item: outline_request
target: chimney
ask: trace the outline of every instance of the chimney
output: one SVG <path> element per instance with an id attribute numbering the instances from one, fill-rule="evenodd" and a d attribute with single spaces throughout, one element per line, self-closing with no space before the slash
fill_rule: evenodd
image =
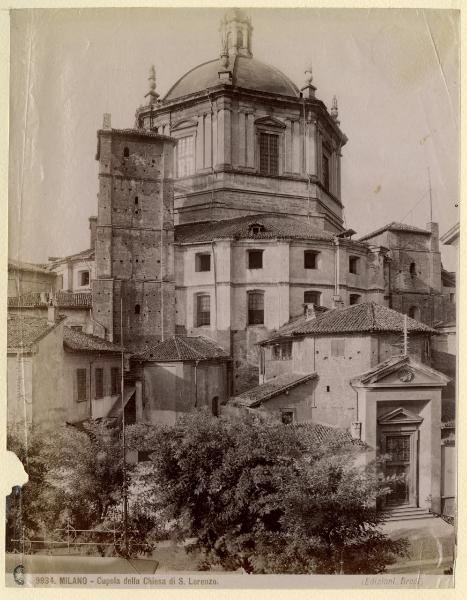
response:
<path id="1" fill-rule="evenodd" d="M 315 305 L 312 303 L 305 303 L 304 306 L 304 310 L 305 320 L 308 321 L 312 320 L 316 318 Z"/>
<path id="2" fill-rule="evenodd" d="M 335 309 L 339 309 L 344 308 L 344 302 L 341 297 L 340 295 L 334 295 L 333 298 L 333 308 Z"/>
<path id="3" fill-rule="evenodd" d="M 426 229 L 431 232 L 430 244 L 430 248 L 431 252 L 439 252 L 439 224 L 435 222 L 430 222 L 426 224 Z"/>
<path id="4" fill-rule="evenodd" d="M 97 217 L 95 216 L 94 216 L 89 217 L 90 240 L 90 248 L 94 250 L 95 250 L 96 234 L 97 221 Z"/>
<path id="5" fill-rule="evenodd" d="M 49 300 L 47 318 L 47 322 L 48 326 L 52 326 L 56 324 L 58 315 L 57 312 L 57 308 L 56 308 L 54 299 L 52 294 L 49 295 Z"/>

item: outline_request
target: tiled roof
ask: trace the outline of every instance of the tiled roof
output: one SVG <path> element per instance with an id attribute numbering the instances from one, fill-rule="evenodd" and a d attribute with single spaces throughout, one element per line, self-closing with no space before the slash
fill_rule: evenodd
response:
<path id="1" fill-rule="evenodd" d="M 143 137 L 147 137 L 158 138 L 162 140 L 169 140 L 174 144 L 178 143 L 176 139 L 169 136 L 167 136 L 145 129 L 127 128 L 121 129 L 113 128 L 111 129 L 100 129 L 97 133 L 111 133 L 122 134 L 132 136 Z"/>
<path id="2" fill-rule="evenodd" d="M 50 262 L 50 267 L 52 268 L 60 263 L 72 260 L 87 259 L 93 260 L 95 256 L 95 252 L 94 248 L 90 248 L 74 254 L 62 257 L 57 257 L 49 258 Z"/>
<path id="3" fill-rule="evenodd" d="M 310 421 L 296 424 L 293 426 L 301 430 L 302 435 L 304 435 L 312 446 L 320 445 L 324 443 L 330 443 L 341 445 L 349 444 L 356 445 L 364 445 L 361 441 L 353 438 L 348 430 L 342 429 L 326 424 L 318 423 Z"/>
<path id="4" fill-rule="evenodd" d="M 92 306 L 92 296 L 91 292 L 81 292 L 71 293 L 60 291 L 54 295 L 55 305 L 59 308 L 69 308 L 84 307 L 88 308 Z M 8 307 L 16 308 L 21 307 L 27 308 L 38 307 L 36 308 L 47 307 L 50 296 L 48 292 L 32 292 L 16 297 L 8 297 Z"/>
<path id="5" fill-rule="evenodd" d="M 7 346 L 12 349 L 15 348 L 30 349 L 31 345 L 37 342 L 51 331 L 55 326 L 49 326 L 46 318 L 19 315 L 9 315 L 7 321 Z"/>
<path id="6" fill-rule="evenodd" d="M 10 259 L 8 261 L 8 270 L 22 271 L 33 272 L 42 274 L 46 274 L 51 276 L 56 275 L 49 270 L 48 269 L 46 264 L 32 263 Z"/>
<path id="7" fill-rule="evenodd" d="M 203 222 L 176 226 L 175 231 L 175 240 L 179 243 L 209 242 L 214 239 L 224 238 L 233 239 L 275 239 L 279 238 L 294 239 L 333 240 L 334 234 L 309 225 L 305 219 L 300 220 L 283 215 L 265 214 L 257 214 L 219 221 Z M 255 234 L 251 228 L 255 225 L 259 225 L 261 230 Z"/>
<path id="8" fill-rule="evenodd" d="M 113 128 L 111 129 L 101 129 L 97 131 L 97 138 L 98 138 L 96 155 L 95 156 L 96 160 L 99 160 L 100 156 L 100 138 L 101 134 L 120 134 L 132 137 L 157 138 L 161 140 L 170 142 L 175 145 L 177 142 L 177 140 L 171 137 L 159 134 L 155 132 L 143 129 L 127 128 L 129 129 L 117 129 Z"/>
<path id="9" fill-rule="evenodd" d="M 116 353 L 120 353 L 123 349 L 119 346 L 101 338 L 72 329 L 68 327 L 64 327 L 64 346 L 66 350 L 73 352 L 97 352 L 101 353 L 105 352 Z"/>
<path id="10" fill-rule="evenodd" d="M 302 318 L 297 322 L 290 323 L 277 330 L 270 338 L 261 342 L 261 344 L 267 343 L 275 339 L 288 336 L 319 335 L 353 333 L 404 332 L 404 315 L 392 309 L 372 302 L 358 304 L 343 308 L 330 310 L 315 318 L 307 321 Z M 409 333 L 416 333 L 435 334 L 435 330 L 407 316 L 407 329 Z"/>
<path id="11" fill-rule="evenodd" d="M 273 379 L 251 389 L 233 398 L 231 402 L 235 405 L 240 405 L 252 408 L 257 406 L 266 401 L 288 390 L 309 380 L 317 377 L 317 373 L 302 374 L 304 373 L 285 373 L 278 376 Z"/>
<path id="12" fill-rule="evenodd" d="M 201 336 L 192 337 L 188 336 L 175 336 L 158 343 L 133 356 L 135 360 L 156 362 L 191 361 L 217 359 L 226 359 L 230 358 L 229 354 L 213 341 L 205 337 Z"/>
<path id="13" fill-rule="evenodd" d="M 359 242 L 376 236 L 385 231 L 397 231 L 402 232 L 415 233 L 427 235 L 431 235 L 430 231 L 413 226 L 405 224 L 405 223 L 392 222 L 378 229 L 359 238 Z"/>

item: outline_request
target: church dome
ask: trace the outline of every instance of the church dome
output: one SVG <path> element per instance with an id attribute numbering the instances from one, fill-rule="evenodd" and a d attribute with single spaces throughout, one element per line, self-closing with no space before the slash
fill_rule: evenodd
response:
<path id="1" fill-rule="evenodd" d="M 263 92 L 288 96 L 299 97 L 299 90 L 291 80 L 276 68 L 250 57 L 237 55 L 231 58 L 230 68 L 232 73 L 232 86 Z M 189 71 L 175 83 L 165 96 L 164 101 L 171 101 L 175 99 L 197 93 L 216 86 L 222 83 L 219 77 L 219 71 L 226 70 L 220 58 L 202 64 Z"/>

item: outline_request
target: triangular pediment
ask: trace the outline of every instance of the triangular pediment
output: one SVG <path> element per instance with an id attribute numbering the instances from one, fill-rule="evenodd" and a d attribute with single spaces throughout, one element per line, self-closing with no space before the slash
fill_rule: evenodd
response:
<path id="1" fill-rule="evenodd" d="M 380 425 L 397 424 L 418 424 L 422 422 L 423 418 L 409 410 L 405 408 L 400 407 L 382 415 L 378 418 L 378 422 Z"/>
<path id="2" fill-rule="evenodd" d="M 284 129 L 286 126 L 283 122 L 273 117 L 263 117 L 261 118 L 260 118 L 255 121 L 255 125 L 259 125 L 267 127 L 280 128 Z"/>
<path id="3" fill-rule="evenodd" d="M 451 380 L 446 375 L 422 363 L 417 362 L 410 357 L 406 356 L 402 356 L 389 359 L 377 365 L 372 369 L 353 379 L 352 384 L 358 386 L 373 387 L 443 387 Z"/>

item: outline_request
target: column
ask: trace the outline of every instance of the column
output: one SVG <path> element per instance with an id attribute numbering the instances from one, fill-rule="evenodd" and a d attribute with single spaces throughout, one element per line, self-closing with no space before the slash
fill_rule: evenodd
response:
<path id="1" fill-rule="evenodd" d="M 217 113 L 217 158 L 215 162 L 216 166 L 220 166 L 224 164 L 224 159 L 225 129 L 225 109 L 220 109 Z"/>
<path id="2" fill-rule="evenodd" d="M 211 168 L 212 164 L 212 120 L 211 113 L 207 113 L 204 118 L 204 141 L 205 145 L 204 152 L 204 168 Z"/>
<path id="3" fill-rule="evenodd" d="M 254 113 L 247 113 L 247 132 L 246 136 L 247 140 L 247 149 L 246 147 L 247 155 L 247 167 L 254 168 L 255 166 L 254 158 L 255 154 L 255 143 L 254 120 Z"/>
<path id="4" fill-rule="evenodd" d="M 292 172 L 292 127 L 293 123 L 290 119 L 286 119 L 285 144 L 285 172 L 289 173 Z"/>
<path id="5" fill-rule="evenodd" d="M 316 125 L 312 122 L 308 122 L 306 128 L 305 148 L 306 152 L 306 158 L 305 163 L 306 169 L 306 173 L 310 175 L 316 175 Z"/>
<path id="6" fill-rule="evenodd" d="M 246 118 L 246 114 L 242 111 L 238 113 L 238 166 L 246 166 Z"/>
<path id="7" fill-rule="evenodd" d="M 224 102 L 218 103 L 217 124 L 217 137 L 218 143 L 217 156 L 217 160 L 215 164 L 217 164 L 222 167 L 223 165 L 231 166 L 231 112 L 230 107 Z"/>
<path id="8" fill-rule="evenodd" d="M 300 121 L 294 121 L 292 124 L 292 136 L 293 158 L 293 165 L 292 169 L 294 173 L 299 173 L 302 171 L 300 158 L 301 158 L 300 146 L 301 138 L 300 131 L 301 125 Z"/>
<path id="9" fill-rule="evenodd" d="M 198 115 L 198 121 L 196 139 L 196 150 L 195 154 L 196 166 L 196 171 L 201 170 L 204 166 L 204 115 Z"/>
<path id="10" fill-rule="evenodd" d="M 212 154 L 213 168 L 218 162 L 218 116 L 215 111 L 213 114 L 212 123 Z"/>

